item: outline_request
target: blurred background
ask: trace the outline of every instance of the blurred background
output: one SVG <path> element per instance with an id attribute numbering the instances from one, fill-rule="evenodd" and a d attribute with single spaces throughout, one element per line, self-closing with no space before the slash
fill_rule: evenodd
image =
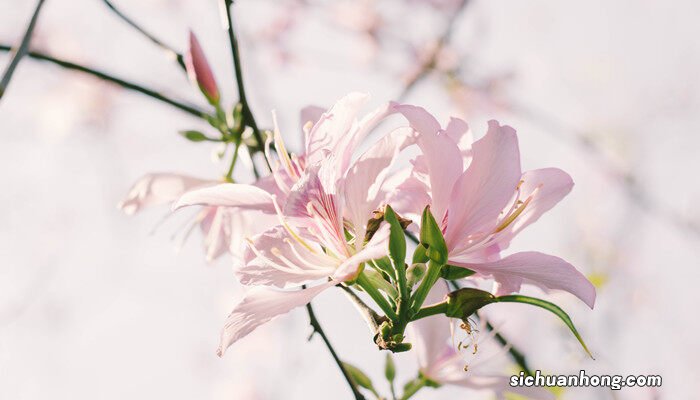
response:
<path id="1" fill-rule="evenodd" d="M 561 322 L 542 310 L 516 305 L 500 305 L 486 312 L 507 338 L 527 354 L 531 367 L 548 373 L 661 374 L 664 382 L 660 389 L 566 389 L 562 399 L 692 399 L 700 388 L 695 374 L 700 352 L 695 306 L 700 302 L 700 221 L 698 184 L 700 132 L 700 6 L 694 1 L 631 0 L 575 2 L 483 0 L 324 1 L 318 0 L 239 0 L 234 7 L 248 93 L 260 126 L 269 127 L 273 108 L 292 150 L 300 148 L 299 109 L 308 104 L 327 106 L 349 91 L 371 92 L 373 106 L 395 99 L 423 106 L 445 121 L 452 115 L 467 119 L 477 138 L 484 134 L 487 120 L 494 118 L 518 129 L 524 169 L 557 166 L 572 174 L 576 185 L 571 195 L 516 240 L 514 250 L 532 249 L 562 256 L 583 271 L 598 286 L 598 299 L 593 312 L 571 296 L 559 293 L 548 296 L 568 311 L 597 358 L 589 361 Z M 184 129 L 207 129 L 207 123 L 147 97 L 56 66 L 24 58 L 0 104 L 0 360 L 0 399 L 318 399 L 351 397 L 320 338 L 305 341 L 311 329 L 303 309 L 281 317 L 235 345 L 222 360 L 215 355 L 219 331 L 228 312 L 243 295 L 226 256 L 207 264 L 196 233 L 178 252 L 171 236 L 179 231 L 176 223 L 158 224 L 168 212 L 167 205 L 128 218 L 115 207 L 138 178 L 148 172 L 173 171 L 217 180 L 226 170 L 228 160 L 212 163 L 213 144 L 186 142 L 177 132 Z M 207 104 L 174 62 L 122 21 L 100 0 L 46 1 L 30 48 L 103 70 L 203 107 Z M 114 0 L 119 9 L 176 50 L 184 51 L 189 27 L 198 35 L 229 105 L 237 100 L 229 47 L 215 0 Z M 342 358 L 365 369 L 381 390 L 384 354 L 377 351 L 362 320 L 339 291 L 328 291 L 314 301 L 318 316 Z M 0 0 L 0 43 L 16 46 L 37 3 L 27 0 Z M 445 388 L 420 391 L 416 399 L 489 398 L 488 394 Z M 397 356 L 399 381 L 414 377 L 415 363 L 410 353 Z M 10 60 L 6 52 L 0 53 L 0 69 Z"/>

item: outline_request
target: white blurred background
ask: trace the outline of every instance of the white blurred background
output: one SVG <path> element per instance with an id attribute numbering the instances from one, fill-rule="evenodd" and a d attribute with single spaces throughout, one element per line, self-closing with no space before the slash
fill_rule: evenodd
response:
<path id="1" fill-rule="evenodd" d="M 664 381 L 660 390 L 569 389 L 562 393 L 562 399 L 692 399 L 698 391 L 697 363 L 700 358 L 697 315 L 700 248 L 699 184 L 700 108 L 700 6 L 694 1 L 633 0 L 573 2 L 474 0 L 457 13 L 455 1 L 305 1 L 239 0 L 235 7 L 248 90 L 257 119 L 265 127 L 271 123 L 269 110 L 276 109 L 286 137 L 299 148 L 298 111 L 307 104 L 328 105 L 349 91 L 371 92 L 374 105 L 398 98 L 415 70 L 454 17 L 452 34 L 436 57 L 438 66 L 419 79 L 403 100 L 423 106 L 444 120 L 453 114 L 467 119 L 478 137 L 484 133 L 486 120 L 495 118 L 518 129 L 524 170 L 555 165 L 569 172 L 577 184 L 569 197 L 517 240 L 515 249 L 531 249 L 556 254 L 572 262 L 598 285 L 598 300 L 593 312 L 567 294 L 550 296 L 569 312 L 597 358 L 589 361 L 561 322 L 542 310 L 519 306 L 493 306 L 488 315 L 527 356 L 532 367 L 550 373 L 661 374 Z M 114 207 L 138 177 L 152 171 L 175 171 L 215 179 L 224 173 L 227 165 L 211 163 L 212 145 L 185 142 L 176 131 L 189 128 L 208 129 L 205 123 L 141 95 L 28 58 L 21 63 L 0 107 L 0 399 L 303 399 L 352 398 L 319 337 L 306 342 L 310 329 L 303 309 L 278 319 L 232 347 L 222 360 L 215 356 L 219 330 L 228 312 L 242 295 L 225 257 L 207 266 L 198 237 L 194 237 L 177 253 L 170 238 L 178 226 L 168 224 L 150 233 L 167 212 L 167 206 L 128 218 Z M 172 61 L 111 13 L 100 0 L 46 1 L 31 48 L 93 66 L 205 107 L 203 100 Z M 184 51 L 188 27 L 197 33 L 229 104 L 237 99 L 230 56 L 215 0 L 114 0 L 123 11 L 173 47 Z M 340 292 L 330 291 L 314 301 L 319 318 L 342 358 L 365 369 L 381 389 L 384 354 L 377 351 L 361 319 Z M 36 3 L 28 0 L 0 0 L 0 43 L 17 44 Z M 489 395 L 446 388 L 419 392 L 415 399 L 485 398 Z M 412 377 L 416 368 L 409 353 L 398 357 L 400 381 Z M 2 70 L 10 57 L 1 53 Z"/>

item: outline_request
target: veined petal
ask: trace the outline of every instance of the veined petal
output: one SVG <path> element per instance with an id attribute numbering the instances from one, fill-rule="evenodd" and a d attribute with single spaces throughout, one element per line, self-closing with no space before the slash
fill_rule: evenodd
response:
<path id="1" fill-rule="evenodd" d="M 297 307 L 303 306 L 310 302 L 314 297 L 324 290 L 337 284 L 337 281 L 331 281 L 309 288 L 296 291 L 284 291 L 258 287 L 253 288 L 248 292 L 242 302 L 237 305 L 228 317 L 221 334 L 220 344 L 217 353 L 221 358 L 227 348 L 240 339 L 244 337 L 261 325 L 280 315 L 284 314 Z"/>
<path id="2" fill-rule="evenodd" d="M 377 231 L 363 249 L 343 261 L 341 265 L 337 269 L 333 277 L 340 281 L 344 281 L 353 278 L 357 272 L 358 268 L 360 264 L 369 260 L 382 258 L 388 254 L 388 244 L 390 232 L 389 225 L 384 223 Z"/>
<path id="3" fill-rule="evenodd" d="M 228 207 L 237 207 L 243 209 L 252 209 L 261 211 L 267 213 L 274 213 L 275 209 L 272 200 L 271 194 L 255 186 L 246 184 L 225 183 L 214 186 L 190 191 L 182 195 L 172 207 L 174 211 L 187 206 L 198 205 Z"/>
<path id="4" fill-rule="evenodd" d="M 488 133 L 481 139 L 474 143 L 472 160 L 468 168 L 457 180 L 451 193 L 448 222 L 445 236 L 448 247 L 451 251 L 470 235 L 477 234 L 484 234 L 495 228 L 499 215 L 513 197 L 521 177 L 520 160 L 517 137 L 514 129 L 507 126 L 501 126 L 495 121 L 490 121 Z"/>
<path id="5" fill-rule="evenodd" d="M 512 238 L 525 228 L 538 220 L 541 216 L 552 208 L 567 195 L 572 190 L 574 183 L 570 176 L 565 172 L 556 168 L 545 168 L 525 172 L 522 176 L 522 183 L 520 187 L 520 196 L 521 200 L 526 199 L 532 196 L 532 198 L 519 216 L 498 235 L 498 241 L 502 249 L 506 248 Z"/>
<path id="6" fill-rule="evenodd" d="M 306 145 L 306 154 L 308 164 L 314 164 L 320 162 L 326 157 L 326 153 L 337 150 L 337 146 L 351 129 L 356 122 L 356 116 L 369 98 L 368 95 L 360 93 L 350 93 L 338 101 L 326 112 L 321 116 L 309 133 Z"/>
<path id="7" fill-rule="evenodd" d="M 421 148 L 429 177 L 432 202 L 431 209 L 438 223 L 443 220 L 448 207 L 451 193 L 456 182 L 463 170 L 463 159 L 456 142 L 442 131 L 437 120 L 423 108 L 406 105 L 396 105 L 395 107 L 409 122 L 412 128 L 418 132 L 417 145 Z"/>
<path id="8" fill-rule="evenodd" d="M 345 207 L 345 216 L 350 220 L 354 227 L 356 237 L 364 237 L 366 230 L 366 224 L 372 212 L 378 208 L 386 197 L 383 190 L 384 183 L 389 174 L 390 170 L 408 137 L 406 130 L 399 129 L 392 132 L 370 147 L 349 169 L 344 181 Z"/>
<path id="9" fill-rule="evenodd" d="M 498 285 L 497 295 L 509 294 L 518 291 L 522 283 L 530 283 L 548 289 L 567 291 L 580 299 L 592 309 L 594 305 L 596 296 L 595 289 L 591 282 L 572 265 L 561 258 L 537 252 L 519 252 L 494 262 L 476 263 L 463 263 L 451 260 L 449 262 L 454 265 L 465 267 L 473 270 L 484 276 L 493 276 Z"/>
<path id="10" fill-rule="evenodd" d="M 458 146 L 462 155 L 464 167 L 466 168 L 471 158 L 472 143 L 474 142 L 473 135 L 466 122 L 458 118 L 451 118 L 447 126 L 444 131 L 446 135 L 452 139 Z"/>
<path id="11" fill-rule="evenodd" d="M 117 207 L 130 216 L 145 207 L 170 203 L 178 199 L 183 193 L 194 188 L 212 184 L 214 182 L 189 176 L 172 173 L 152 173 L 141 177 L 131 188 L 126 198 L 119 203 Z"/>
<path id="12" fill-rule="evenodd" d="M 282 288 L 299 285 L 332 275 L 338 262 L 325 254 L 319 246 L 317 253 L 312 252 L 289 235 L 285 228 L 277 226 L 255 237 L 249 245 L 244 254 L 244 265 L 235 270 L 235 275 L 243 285 L 271 285 Z"/>

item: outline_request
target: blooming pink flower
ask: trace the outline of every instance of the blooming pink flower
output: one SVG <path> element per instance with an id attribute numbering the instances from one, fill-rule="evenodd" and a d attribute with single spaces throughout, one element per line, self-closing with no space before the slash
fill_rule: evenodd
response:
<path id="1" fill-rule="evenodd" d="M 476 390 L 494 391 L 498 399 L 504 399 L 504 393 L 509 392 L 537 400 L 548 400 L 556 398 L 553 393 L 543 388 L 527 387 L 510 387 L 508 375 L 495 374 L 486 370 L 485 363 L 495 356 L 483 357 L 482 353 L 492 336 L 488 336 L 481 338 L 472 335 L 469 339 L 474 343 L 468 343 L 459 351 L 455 345 L 453 321 L 441 315 L 427 317 L 413 322 L 409 326 L 407 332 L 418 360 L 419 369 L 422 376 L 439 385 L 453 385 Z M 436 303 L 442 301 L 447 291 L 444 285 L 437 284 L 427 298 L 428 303 Z M 483 329 L 479 329 L 480 335 L 489 334 Z"/>
<path id="2" fill-rule="evenodd" d="M 211 104 L 218 104 L 220 97 L 220 93 L 213 73 L 199 42 L 194 33 L 190 30 L 189 35 L 189 47 L 184 57 L 185 64 L 188 75 L 193 84 L 196 84 Z"/>
<path id="3" fill-rule="evenodd" d="M 316 123 L 306 129 L 306 153 L 302 158 L 288 155 L 277 129 L 274 137 L 279 159 L 274 159 L 269 151 L 267 156 L 273 166 L 272 178 L 276 186 L 268 191 L 250 185 L 224 184 L 191 192 L 181 197 L 176 207 L 194 204 L 255 209 L 277 214 L 280 220 L 279 225 L 252 239 L 244 258 L 245 264 L 235 272 L 243 284 L 255 286 L 229 316 L 222 334 L 219 354 L 237 340 L 276 316 L 307 303 L 316 295 L 327 288 L 355 278 L 363 261 L 386 256 L 388 229 L 382 226 L 366 244 L 367 223 L 373 212 L 381 206 L 389 192 L 383 185 L 410 129 L 393 130 L 355 159 L 354 154 L 359 144 L 390 111 L 389 106 L 383 106 L 361 119 L 356 116 L 368 97 L 364 95 L 352 94 L 343 98 L 317 119 Z M 270 286 L 285 289 L 320 280 L 327 279 L 322 283 L 305 289 L 290 291 L 260 287 Z"/>
<path id="4" fill-rule="evenodd" d="M 464 147 L 464 137 L 469 134 L 467 124 L 454 118 L 443 131 L 435 118 L 422 108 L 398 104 L 394 108 L 406 117 L 417 134 L 415 139 L 423 154 L 416 158 L 412 176 L 396 190 L 397 203 L 418 213 L 427 203 L 436 219 L 441 225 L 449 251 L 449 264 L 468 268 L 483 276 L 493 277 L 497 285 L 496 294 L 504 294 L 518 291 L 522 283 L 530 283 L 548 289 L 557 289 L 571 292 L 592 308 L 595 300 L 595 290 L 592 284 L 569 263 L 557 257 L 536 252 L 520 252 L 501 258 L 500 252 L 508 247 L 513 237 L 551 208 L 570 192 L 573 183 L 569 175 L 558 169 L 550 168 L 521 172 L 517 135 L 514 129 L 491 121 L 486 135 L 468 148 Z"/>

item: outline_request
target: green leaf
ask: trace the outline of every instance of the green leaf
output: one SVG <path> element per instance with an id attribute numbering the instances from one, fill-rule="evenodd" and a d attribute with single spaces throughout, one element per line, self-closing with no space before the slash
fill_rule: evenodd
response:
<path id="1" fill-rule="evenodd" d="M 506 302 L 530 304 L 547 310 L 558 316 L 567 326 L 577 339 L 587 354 L 593 359 L 594 358 L 581 337 L 567 313 L 558 306 L 548 301 L 521 295 L 510 295 L 506 296 L 501 296 L 496 298 L 496 302 Z"/>
<path id="2" fill-rule="evenodd" d="M 438 224 L 430 211 L 429 205 L 423 211 L 421 222 L 420 241 L 421 245 L 426 248 L 426 255 L 433 261 L 443 266 L 447 261 L 448 252 L 445 240 Z"/>
<path id="3" fill-rule="evenodd" d="M 395 378 L 396 371 L 395 369 L 395 365 L 392 357 L 390 353 L 387 353 L 386 357 L 385 368 L 385 375 L 386 379 L 390 382 L 393 382 Z"/>
<path id="4" fill-rule="evenodd" d="M 374 388 L 371 379 L 363 372 L 358 368 L 346 362 L 343 362 L 343 366 L 350 376 L 355 383 L 359 386 L 369 390 L 378 397 L 378 394 Z"/>
<path id="5" fill-rule="evenodd" d="M 449 317 L 465 320 L 479 309 L 489 304 L 496 302 L 498 300 L 489 292 L 473 288 L 462 288 L 448 294 L 447 297 L 447 307 L 445 315 Z"/>
<path id="6" fill-rule="evenodd" d="M 448 280 L 455 280 L 470 276 L 476 273 L 475 272 L 467 268 L 456 266 L 450 265 L 446 265 L 441 271 L 441 278 Z"/>
<path id="7" fill-rule="evenodd" d="M 208 137 L 203 133 L 199 131 L 193 130 L 186 130 L 184 131 L 180 131 L 179 133 L 185 138 L 193 142 L 211 141 L 214 140 Z"/>
<path id="8" fill-rule="evenodd" d="M 384 214 L 385 221 L 390 224 L 389 254 L 396 268 L 404 268 L 406 253 L 406 241 L 403 229 L 395 213 L 391 207 L 387 205 Z"/>

